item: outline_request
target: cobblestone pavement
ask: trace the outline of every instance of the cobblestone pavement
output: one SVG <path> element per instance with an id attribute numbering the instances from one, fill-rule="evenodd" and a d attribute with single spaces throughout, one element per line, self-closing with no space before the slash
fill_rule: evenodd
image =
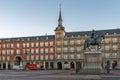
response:
<path id="1" fill-rule="evenodd" d="M 26 71 L 10 70 L 0 70 L 0 80 L 120 80 L 120 70 L 114 70 L 113 72 L 112 70 L 110 74 L 101 74 L 99 75 L 95 74 L 97 75 L 82 74 L 75 74 L 75 73 L 74 71 L 66 70 L 46 70 L 30 71 Z"/>

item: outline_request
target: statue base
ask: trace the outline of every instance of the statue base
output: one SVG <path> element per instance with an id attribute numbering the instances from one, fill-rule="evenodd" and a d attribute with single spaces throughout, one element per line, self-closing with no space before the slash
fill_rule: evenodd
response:
<path id="1" fill-rule="evenodd" d="M 103 73 L 103 70 L 101 64 L 102 63 L 101 52 L 99 51 L 86 51 L 88 52 L 84 52 L 84 56 L 85 58 L 83 67 L 81 71 L 79 72 L 82 73 Z"/>

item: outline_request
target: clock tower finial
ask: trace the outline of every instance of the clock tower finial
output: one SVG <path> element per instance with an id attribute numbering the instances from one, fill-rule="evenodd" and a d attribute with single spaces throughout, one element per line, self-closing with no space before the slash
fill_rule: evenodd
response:
<path id="1" fill-rule="evenodd" d="M 61 8 L 61 4 L 59 4 L 59 9 L 60 7 L 59 14 L 58 25 L 55 30 L 64 30 L 64 28 L 62 24 L 63 20 L 62 19 Z"/>

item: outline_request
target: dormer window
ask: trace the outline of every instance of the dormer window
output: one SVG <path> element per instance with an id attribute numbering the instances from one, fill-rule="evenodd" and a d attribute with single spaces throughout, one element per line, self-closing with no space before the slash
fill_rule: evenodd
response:
<path id="1" fill-rule="evenodd" d="M 30 41 L 30 38 L 27 38 L 27 41 Z"/>
<path id="2" fill-rule="evenodd" d="M 36 40 L 39 40 L 39 37 L 36 37 Z"/>
<path id="3" fill-rule="evenodd" d="M 77 36 L 80 37 L 80 35 Z"/>
<path id="4" fill-rule="evenodd" d="M 114 32 L 114 35 L 116 35 L 116 32 Z"/>
<path id="5" fill-rule="evenodd" d="M 74 37 L 74 35 L 71 36 Z"/>
<path id="6" fill-rule="evenodd" d="M 106 33 L 106 35 L 109 35 L 109 33 Z"/>
<path id="7" fill-rule="evenodd" d="M 46 40 L 48 40 L 48 37 L 46 37 Z"/>

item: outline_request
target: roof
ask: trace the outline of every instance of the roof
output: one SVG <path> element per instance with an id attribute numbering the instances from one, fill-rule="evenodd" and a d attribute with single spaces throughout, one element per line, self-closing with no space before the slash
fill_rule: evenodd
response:
<path id="1" fill-rule="evenodd" d="M 68 37 L 75 36 L 73 37 L 83 36 L 87 35 L 90 36 L 92 31 L 81 31 L 77 32 L 66 32 L 66 36 Z M 115 34 L 120 34 L 120 29 L 110 29 L 106 30 L 95 30 L 96 32 L 96 34 L 104 34 L 109 33 L 107 34 L 112 34 L 117 33 Z"/>
<path id="2" fill-rule="evenodd" d="M 12 42 L 17 41 L 29 41 L 42 40 L 54 40 L 55 38 L 55 36 L 53 35 L 47 35 L 43 36 L 35 36 L 25 37 L 21 37 L 9 38 L 4 38 L 0 39 L 0 40 L 4 41 L 8 41 Z"/>
<path id="3" fill-rule="evenodd" d="M 8 38 L 1 38 L 0 40 L 3 41 L 8 41 L 12 42 L 19 41 L 31 41 L 44 40 L 55 40 L 55 35 L 47 35 L 43 36 L 34 36 L 22 37 Z M 87 36 L 91 35 L 91 32 L 93 31 L 81 31 L 77 32 L 66 32 L 66 35 L 64 36 L 70 37 L 74 36 L 75 37 L 89 35 Z M 106 34 L 104 33 L 112 34 L 117 33 L 115 34 L 120 34 L 120 29 L 110 29 L 106 30 L 96 30 L 96 34 Z"/>

